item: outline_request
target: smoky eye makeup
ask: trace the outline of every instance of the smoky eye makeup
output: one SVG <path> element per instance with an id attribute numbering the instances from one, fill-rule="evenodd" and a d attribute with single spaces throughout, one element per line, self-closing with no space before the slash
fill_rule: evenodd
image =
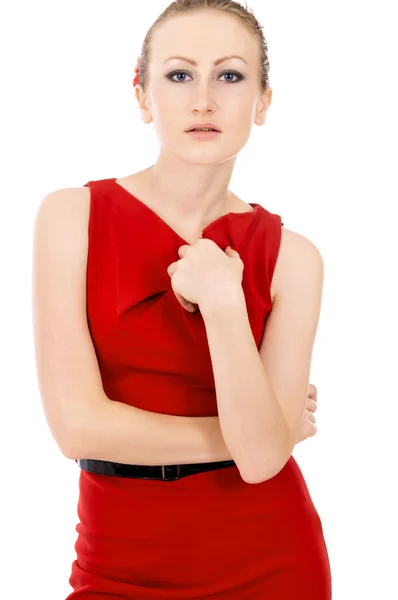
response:
<path id="1" fill-rule="evenodd" d="M 237 83 L 245 79 L 243 75 L 237 71 L 231 70 L 225 70 L 219 74 L 218 78 L 222 77 L 227 74 L 235 77 L 231 80 L 224 80 L 225 83 Z M 185 83 L 186 79 L 179 81 L 173 77 L 178 74 L 182 74 L 191 77 L 191 73 L 187 71 L 182 69 L 177 69 L 179 70 L 174 70 L 167 74 L 166 78 L 174 83 Z"/>

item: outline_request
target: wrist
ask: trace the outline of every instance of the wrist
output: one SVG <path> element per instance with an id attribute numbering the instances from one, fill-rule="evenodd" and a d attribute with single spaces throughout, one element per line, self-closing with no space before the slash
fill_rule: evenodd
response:
<path id="1" fill-rule="evenodd" d="M 239 312 L 243 311 L 246 312 L 246 301 L 243 289 L 241 286 L 231 289 L 227 292 L 224 292 L 222 297 L 218 298 L 214 297 L 204 301 L 199 304 L 200 311 L 204 319 L 208 318 L 217 317 L 215 318 L 230 312 Z"/>

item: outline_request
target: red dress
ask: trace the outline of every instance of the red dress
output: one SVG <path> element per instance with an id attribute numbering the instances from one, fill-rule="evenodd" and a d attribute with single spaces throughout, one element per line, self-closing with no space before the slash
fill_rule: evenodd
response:
<path id="1" fill-rule="evenodd" d="M 65 600 L 179 600 L 215 598 L 223 600 L 331 600 L 330 566 L 321 523 L 298 465 L 292 455 L 285 466 L 275 477 L 259 484 L 249 484 L 243 481 L 236 466 L 192 475 L 173 481 L 164 481 L 124 478 L 80 471 L 76 552 L 69 581 L 74 591 Z M 87 315 L 105 392 L 110 399 L 136 406 L 147 411 L 184 416 L 214 416 L 218 414 L 212 366 L 203 319 L 200 312 L 189 313 L 180 304 L 173 293 L 167 266 L 178 259 L 177 248 L 187 243 L 157 213 L 111 178 L 87 182 L 91 193 L 87 274 Z M 271 309 L 270 286 L 281 239 L 281 218 L 257 204 L 252 204 L 252 212 L 224 214 L 205 228 L 201 235 L 214 241 L 223 251 L 230 244 L 238 251 L 244 263 L 243 286 L 251 328 L 258 348 L 261 342 L 265 321 Z"/>

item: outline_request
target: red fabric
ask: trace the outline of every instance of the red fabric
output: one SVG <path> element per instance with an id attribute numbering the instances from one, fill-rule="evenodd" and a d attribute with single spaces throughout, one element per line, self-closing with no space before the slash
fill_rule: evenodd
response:
<path id="1" fill-rule="evenodd" d="M 235 600 L 328 600 L 332 597 L 329 562 L 321 523 L 296 460 L 292 456 L 278 475 L 260 484 L 248 484 L 243 481 L 236 466 L 194 475 L 171 482 L 121 478 L 80 471 L 76 554 L 69 581 L 74 591 L 65 600 L 133 599 L 138 600 L 180 600 L 213 598 Z M 87 275 L 87 312 L 90 331 L 96 351 L 105 393 L 109 398 L 150 411 L 175 415 L 206 416 L 218 414 L 211 360 L 202 315 L 185 311 L 174 295 L 166 268 L 178 258 L 177 249 L 186 242 L 154 211 L 111 178 L 88 182 L 91 194 Z M 244 263 L 243 284 L 251 327 L 258 349 L 261 342 L 265 321 L 271 309 L 270 286 L 281 239 L 281 218 L 257 204 L 251 204 L 253 212 L 225 214 L 203 230 L 203 237 L 211 239 L 223 250 L 230 244 L 238 251 Z"/>

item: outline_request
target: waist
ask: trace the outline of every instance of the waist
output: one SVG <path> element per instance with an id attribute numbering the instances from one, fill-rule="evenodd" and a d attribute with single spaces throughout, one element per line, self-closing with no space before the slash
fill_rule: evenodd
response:
<path id="1" fill-rule="evenodd" d="M 237 465 L 233 460 L 205 463 L 174 465 L 161 465 L 157 466 L 135 465 L 91 459 L 77 459 L 76 461 L 81 469 L 93 473 L 126 478 L 141 479 L 148 479 L 168 481 L 176 480 L 191 475 L 203 472 L 235 466 Z"/>

